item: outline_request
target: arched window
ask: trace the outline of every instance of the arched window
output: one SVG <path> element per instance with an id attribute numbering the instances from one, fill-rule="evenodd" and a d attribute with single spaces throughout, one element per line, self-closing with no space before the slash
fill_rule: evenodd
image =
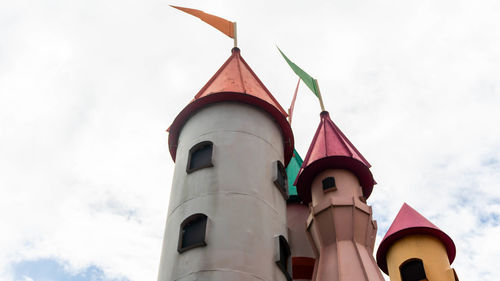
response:
<path id="1" fill-rule="evenodd" d="M 191 173 L 197 170 L 209 167 L 213 167 L 212 157 L 213 147 L 213 143 L 209 141 L 203 141 L 193 146 L 189 151 L 189 156 L 187 164 L 186 172 Z"/>
<path id="2" fill-rule="evenodd" d="M 199 213 L 190 216 L 183 221 L 180 227 L 179 239 L 178 244 L 178 252 L 181 253 L 190 249 L 197 247 L 206 246 L 205 237 L 206 234 L 207 216 L 203 214 Z"/>
<path id="3" fill-rule="evenodd" d="M 324 179 L 323 179 L 322 183 L 324 192 L 325 191 L 333 191 L 337 190 L 336 186 L 335 179 L 334 177 L 328 177 Z"/>
<path id="4" fill-rule="evenodd" d="M 292 279 L 289 273 L 288 272 L 288 261 L 291 253 L 288 242 L 287 241 L 285 237 L 281 235 L 280 235 L 276 237 L 276 248 L 277 252 L 276 255 L 275 262 L 280 269 L 283 273 L 288 281 L 292 281 Z"/>
<path id="5" fill-rule="evenodd" d="M 418 259 L 411 259 L 406 261 L 400 266 L 400 270 L 401 276 L 402 281 L 416 281 L 427 280 L 422 260 Z"/>

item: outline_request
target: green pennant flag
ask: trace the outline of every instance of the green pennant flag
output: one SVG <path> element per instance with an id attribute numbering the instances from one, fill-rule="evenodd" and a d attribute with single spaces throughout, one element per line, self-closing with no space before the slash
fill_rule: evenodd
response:
<path id="1" fill-rule="evenodd" d="M 287 167 L 286 166 L 286 171 L 288 179 L 288 186 L 289 196 L 291 197 L 295 196 L 296 198 L 298 195 L 296 186 L 294 184 L 295 181 L 299 171 L 302 165 L 303 161 L 298 152 L 294 149 L 293 157 L 291 159 Z"/>
<path id="2" fill-rule="evenodd" d="M 318 98 L 320 98 L 320 94 L 316 84 L 315 79 L 308 74 L 299 67 L 285 56 L 285 54 L 278 48 L 279 51 L 283 57 L 292 69 L 303 81 L 311 90 Z"/>

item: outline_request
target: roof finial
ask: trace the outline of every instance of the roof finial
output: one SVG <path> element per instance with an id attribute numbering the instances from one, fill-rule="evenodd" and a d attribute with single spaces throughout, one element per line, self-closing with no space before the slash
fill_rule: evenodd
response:
<path id="1" fill-rule="evenodd" d="M 235 22 L 233 22 L 233 26 L 234 34 L 233 38 L 234 40 L 234 48 L 237 48 L 237 23 Z"/>
<path id="2" fill-rule="evenodd" d="M 321 109 L 323 111 L 325 111 L 325 108 L 323 102 L 322 97 L 319 86 L 317 79 L 314 79 L 314 82 L 316 87 L 319 100 Z"/>

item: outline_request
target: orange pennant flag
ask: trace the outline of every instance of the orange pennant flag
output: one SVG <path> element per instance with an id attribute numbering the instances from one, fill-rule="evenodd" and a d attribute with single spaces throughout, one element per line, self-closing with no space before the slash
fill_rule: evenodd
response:
<path id="1" fill-rule="evenodd" d="M 196 17 L 209 24 L 223 33 L 232 38 L 235 38 L 235 26 L 234 28 L 235 23 L 227 20 L 223 18 L 208 14 L 200 10 L 181 7 L 170 5 L 172 7 L 187 13 Z"/>

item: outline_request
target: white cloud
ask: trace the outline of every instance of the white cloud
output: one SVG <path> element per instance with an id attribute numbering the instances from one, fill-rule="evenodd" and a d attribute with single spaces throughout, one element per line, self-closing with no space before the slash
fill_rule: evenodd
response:
<path id="1" fill-rule="evenodd" d="M 164 131 L 176 115 L 228 57 L 232 42 L 200 21 L 172 9 L 163 1 L 67 1 L 5 1 L 0 4 L 0 168 L 0 229 L 9 229 L 0 235 L 0 279 L 9 280 L 9 262 L 51 256 L 67 261 L 74 271 L 92 264 L 98 265 L 110 276 L 124 276 L 132 280 L 154 280 L 156 276 L 173 166 L 167 147 L 167 135 Z M 220 1 L 210 2 L 184 1 L 176 4 L 197 8 L 238 21 L 242 55 L 284 107 L 288 106 L 297 79 L 275 50 L 276 43 L 299 65 L 319 80 L 326 106 L 334 120 L 371 163 L 378 183 L 370 199 L 381 230 L 386 229 L 405 200 L 450 234 L 458 248 L 455 266 L 462 279 L 494 280 L 493 261 L 500 259 L 499 224 L 481 222 L 481 217 L 499 213 L 500 194 L 499 189 L 500 134 L 496 127 L 500 120 L 497 109 L 500 103 L 500 62 L 499 7 L 497 1 L 343 1 L 316 3 L 281 1 Z M 319 108 L 314 96 L 301 87 L 294 116 L 294 130 L 298 151 L 305 154 L 318 120 Z"/>

